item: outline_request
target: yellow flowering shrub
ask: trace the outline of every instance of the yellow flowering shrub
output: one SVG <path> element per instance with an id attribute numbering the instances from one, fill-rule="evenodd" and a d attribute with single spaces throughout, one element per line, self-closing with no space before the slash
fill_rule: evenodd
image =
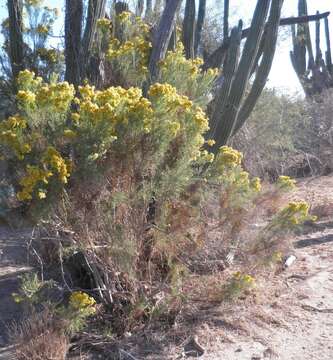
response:
<path id="1" fill-rule="evenodd" d="M 279 176 L 278 180 L 277 181 L 277 185 L 281 190 L 288 191 L 295 189 L 296 185 L 296 180 L 293 179 L 288 176 Z"/>
<path id="2" fill-rule="evenodd" d="M 111 29 L 112 24 L 111 20 L 110 20 L 106 18 L 101 18 L 97 20 L 97 27 L 104 32 L 105 32 Z"/>
<path id="3" fill-rule="evenodd" d="M 7 147 L 14 153 L 19 160 L 22 160 L 26 154 L 30 153 L 31 149 L 30 144 L 25 142 L 22 134 L 27 125 L 25 120 L 19 114 L 14 116 L 10 116 L 7 120 L 0 122 L 0 145 L 2 143 L 2 148 Z M 4 157 L 4 148 L 1 152 L 1 145 L 0 146 L 0 156 Z"/>
<path id="4" fill-rule="evenodd" d="M 135 17 L 129 12 L 123 12 L 115 18 L 116 25 L 114 29 L 106 19 L 98 19 L 98 26 L 104 37 L 107 37 L 108 47 L 106 54 L 107 59 L 111 62 L 114 71 L 120 72 L 126 78 L 125 83 L 135 85 L 141 85 L 144 80 L 145 82 L 148 71 L 148 62 L 151 49 L 150 32 L 150 27 L 139 17 Z M 121 30 L 121 35 L 118 33 L 114 33 L 116 28 Z"/>
<path id="5" fill-rule="evenodd" d="M 245 171 L 242 166 L 242 161 L 243 157 L 242 153 L 228 146 L 222 146 L 217 153 L 213 162 L 209 169 L 207 178 L 212 181 L 221 185 L 221 197 L 227 206 L 230 206 L 235 209 L 245 209 L 249 205 L 251 205 L 251 200 L 261 192 L 261 182 L 259 178 L 255 177 L 251 179 L 249 173 Z"/>
<path id="6" fill-rule="evenodd" d="M 240 152 L 228 146 L 222 146 L 219 150 L 218 155 L 216 161 L 216 165 L 215 165 L 218 169 L 219 170 L 223 170 L 223 168 L 233 168 L 240 165 L 242 160 L 243 156 Z"/>
<path id="7" fill-rule="evenodd" d="M 204 209 L 214 196 L 215 214 L 218 224 L 231 240 L 236 239 L 249 209 L 254 206 L 253 200 L 261 191 L 261 179 L 252 177 L 242 168 L 242 154 L 231 147 L 222 146 L 215 157 L 208 149 L 214 145 L 214 139 L 204 140 L 209 124 L 206 111 L 214 81 L 218 75 L 217 70 L 202 71 L 202 59 L 187 60 L 180 45 L 159 64 L 160 70 L 156 83 L 145 82 L 150 49 L 150 28 L 131 14 L 124 13 L 113 22 L 121 23 L 122 37 L 114 32 L 113 23 L 105 19 L 98 20 L 99 35 L 108 41 L 107 57 L 116 86 L 94 87 L 86 81 L 75 89 L 73 85 L 60 81 L 53 77 L 46 81 L 27 70 L 21 72 L 17 79 L 18 92 L 17 99 L 19 114 L 9 118 L 1 124 L 1 153 L 15 164 L 15 188 L 18 200 L 26 203 L 28 209 L 52 205 L 68 228 L 74 227 L 76 237 L 72 247 L 79 250 L 90 248 L 86 253 L 86 261 L 99 259 L 98 267 L 94 267 L 100 281 L 97 287 L 109 289 L 108 279 L 114 279 L 114 273 L 123 274 L 131 281 L 170 279 L 181 289 L 177 281 L 179 274 L 173 276 L 171 268 L 177 267 L 182 256 L 199 247 L 205 239 L 208 221 L 204 220 Z M 81 326 L 87 316 L 96 312 L 95 300 L 81 292 L 73 292 L 63 312 L 74 327 Z M 254 280 L 250 275 L 242 274 L 233 277 L 230 288 L 237 293 L 254 286 Z M 100 301 L 108 303 L 107 291 L 98 294 Z M 300 207 L 293 215 L 280 215 L 299 218 L 303 211 Z M 140 286 L 129 284 L 130 288 L 140 289 Z"/>
<path id="8" fill-rule="evenodd" d="M 175 51 L 168 51 L 165 59 L 160 62 L 160 76 L 159 81 L 162 83 L 168 83 L 176 87 L 179 94 L 188 96 L 191 100 L 195 101 L 198 105 L 202 106 L 207 103 L 209 96 L 209 92 L 218 74 L 218 70 L 210 69 L 206 72 L 201 70 L 201 66 L 203 62 L 202 58 L 190 59 L 186 59 L 184 56 L 184 48 L 181 42 L 178 42 Z"/>
<path id="9" fill-rule="evenodd" d="M 74 87 L 65 82 L 58 82 L 46 83 L 32 72 L 25 70 L 19 73 L 17 84 L 19 88 L 17 97 L 20 113 L 9 117 L 0 123 L 0 155 L 8 160 L 14 167 L 18 176 L 16 184 L 17 192 L 17 198 L 21 201 L 31 201 L 35 199 L 44 199 L 49 192 L 50 188 L 57 192 L 66 183 L 70 175 L 71 162 L 61 154 L 68 140 L 73 138 L 73 130 L 66 128 L 66 122 L 71 103 L 74 98 Z"/>
<path id="10" fill-rule="evenodd" d="M 81 291 L 74 291 L 70 296 L 69 301 L 69 305 L 73 310 L 81 312 L 90 312 L 92 315 L 95 311 L 95 306 L 96 302 L 95 299 L 88 295 L 88 294 Z"/>
<path id="11" fill-rule="evenodd" d="M 309 215 L 309 204 L 304 201 L 300 201 L 298 202 L 291 202 L 276 215 L 275 221 L 287 227 L 287 228 L 292 227 L 303 224 L 305 221 L 312 220 L 314 221 L 317 218 Z"/>

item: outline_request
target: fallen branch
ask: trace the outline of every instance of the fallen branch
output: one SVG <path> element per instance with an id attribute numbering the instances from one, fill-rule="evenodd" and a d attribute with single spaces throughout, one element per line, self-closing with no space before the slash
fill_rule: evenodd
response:
<path id="1" fill-rule="evenodd" d="M 327 313 L 333 313 L 333 309 L 320 309 L 316 307 L 314 307 L 310 305 L 302 304 L 301 307 L 305 310 L 314 312 Z"/>

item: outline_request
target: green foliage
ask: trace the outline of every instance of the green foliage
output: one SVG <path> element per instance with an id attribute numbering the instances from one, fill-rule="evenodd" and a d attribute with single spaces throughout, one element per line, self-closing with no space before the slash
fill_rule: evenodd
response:
<path id="1" fill-rule="evenodd" d="M 255 287 L 255 278 L 248 274 L 244 274 L 240 272 L 236 272 L 227 282 L 223 287 L 222 292 L 222 298 L 227 301 L 234 301 L 236 300 Z"/>
<path id="2" fill-rule="evenodd" d="M 90 296 L 88 294 L 81 291 L 74 291 L 70 296 L 69 301 L 67 306 L 62 306 L 56 309 L 55 312 L 58 316 L 66 321 L 67 325 L 66 329 L 64 329 L 67 334 L 73 334 L 83 329 L 86 324 L 87 318 L 92 315 L 96 313 L 96 306 L 95 308 L 96 301 Z"/>
<path id="3" fill-rule="evenodd" d="M 44 284 L 39 278 L 37 273 L 34 273 L 30 274 L 26 274 L 21 276 L 20 278 L 21 282 L 20 287 L 20 292 L 18 293 L 12 293 L 13 299 L 16 303 L 24 302 L 22 301 L 27 302 L 31 304 L 35 304 L 39 302 L 41 300 L 38 293 L 43 286 Z"/>
<path id="4" fill-rule="evenodd" d="M 300 156 L 311 151 L 308 145 L 312 138 L 309 134 L 311 119 L 310 115 L 303 100 L 297 97 L 291 97 L 286 95 L 280 94 L 274 89 L 265 89 L 249 119 L 242 130 L 233 138 L 232 145 L 244 153 L 244 164 L 247 170 L 256 175 L 265 178 L 273 179 L 286 172 L 297 163 Z"/>

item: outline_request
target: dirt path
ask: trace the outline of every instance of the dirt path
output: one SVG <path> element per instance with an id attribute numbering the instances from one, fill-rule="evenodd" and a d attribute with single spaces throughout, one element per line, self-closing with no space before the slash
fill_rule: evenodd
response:
<path id="1" fill-rule="evenodd" d="M 327 221 L 320 230 L 298 237 L 294 243 L 297 260 L 291 267 L 271 279 L 276 290 L 274 296 L 260 304 L 253 312 L 253 317 L 244 321 L 248 326 L 246 334 L 242 335 L 242 329 L 237 334 L 237 328 L 227 336 L 228 340 L 223 342 L 215 341 L 202 358 L 204 360 L 248 360 L 271 359 L 290 360 L 333 360 L 333 225 L 332 221 Z"/>
<path id="2" fill-rule="evenodd" d="M 8 341 L 6 333 L 6 325 L 12 321 L 18 319 L 21 313 L 21 309 L 19 305 L 14 302 L 11 294 L 17 290 L 18 282 L 18 276 L 23 273 L 32 270 L 27 264 L 27 260 L 25 244 L 25 240 L 29 234 L 28 230 L 13 231 L 6 227 L 0 225 L 0 359 L 6 360 L 13 359 L 12 354 L 8 346 Z"/>

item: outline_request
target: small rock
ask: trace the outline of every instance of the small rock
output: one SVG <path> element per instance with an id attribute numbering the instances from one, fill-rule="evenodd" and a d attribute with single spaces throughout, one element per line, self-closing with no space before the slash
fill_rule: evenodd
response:
<path id="1" fill-rule="evenodd" d="M 288 255 L 290 256 L 287 256 L 284 262 L 284 268 L 287 268 L 291 266 L 296 259 L 296 256 L 292 255 Z"/>
<path id="2" fill-rule="evenodd" d="M 240 347 L 236 349 L 235 352 L 242 352 L 242 348 Z"/>

